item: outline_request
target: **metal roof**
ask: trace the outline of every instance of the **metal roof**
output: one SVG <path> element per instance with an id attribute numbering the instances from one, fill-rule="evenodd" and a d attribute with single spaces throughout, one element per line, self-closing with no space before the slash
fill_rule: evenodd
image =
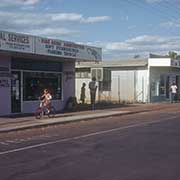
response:
<path id="1" fill-rule="evenodd" d="M 91 68 L 110 67 L 108 68 L 113 67 L 117 67 L 115 68 L 120 67 L 144 67 L 148 65 L 148 59 L 131 59 L 129 60 L 130 59 L 126 60 L 112 61 L 108 61 L 92 62 L 76 62 L 76 68 Z"/>

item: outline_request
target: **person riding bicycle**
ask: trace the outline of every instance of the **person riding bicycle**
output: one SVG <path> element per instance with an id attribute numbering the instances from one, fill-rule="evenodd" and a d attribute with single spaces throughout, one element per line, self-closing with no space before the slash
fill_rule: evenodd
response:
<path id="1" fill-rule="evenodd" d="M 44 89 L 44 93 L 41 97 L 42 101 L 42 105 L 41 103 L 42 107 L 43 107 L 47 108 L 48 112 L 49 113 L 51 105 L 51 102 L 52 96 L 49 91 L 48 89 Z"/>

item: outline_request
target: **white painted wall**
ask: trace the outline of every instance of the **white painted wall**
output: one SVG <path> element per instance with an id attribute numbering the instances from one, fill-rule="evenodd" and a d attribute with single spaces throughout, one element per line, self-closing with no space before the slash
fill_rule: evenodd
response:
<path id="1" fill-rule="evenodd" d="M 123 71 L 118 70 L 120 71 L 112 71 L 112 85 L 111 96 L 114 101 L 118 101 L 135 102 L 147 102 L 148 98 L 148 77 L 147 79 L 148 70 L 129 70 Z"/>
<path id="2" fill-rule="evenodd" d="M 149 58 L 148 61 L 148 65 L 152 67 L 170 67 L 171 65 L 171 58 Z"/>
<path id="3" fill-rule="evenodd" d="M 86 88 L 85 93 L 86 96 L 85 103 L 90 103 L 90 97 L 89 86 L 88 88 L 89 82 L 92 80 L 89 78 L 76 78 L 75 84 L 76 94 L 77 101 L 80 103 L 80 99 L 81 89 L 83 83 L 86 83 L 86 87 L 84 88 Z"/>
<path id="4" fill-rule="evenodd" d="M 126 102 L 147 102 L 148 100 L 148 70 L 118 70 L 114 71 L 111 71 L 111 91 L 109 91 L 97 92 L 97 96 L 96 99 L 102 101 L 121 102 L 119 103 Z M 80 101 L 80 96 L 82 83 L 86 83 L 86 98 L 85 102 L 88 103 L 90 102 L 90 95 L 88 85 L 91 80 L 90 78 L 76 78 L 76 96 L 79 103 Z"/>
<path id="5" fill-rule="evenodd" d="M 112 71 L 111 74 L 112 78 L 111 93 L 111 97 L 112 101 L 123 102 L 123 101 L 130 102 L 134 102 L 135 98 L 135 71 L 132 71 L 129 70 L 125 71 Z"/>
<path id="6" fill-rule="evenodd" d="M 136 98 L 135 98 L 137 102 L 148 102 L 148 70 L 137 70 L 136 73 Z"/>

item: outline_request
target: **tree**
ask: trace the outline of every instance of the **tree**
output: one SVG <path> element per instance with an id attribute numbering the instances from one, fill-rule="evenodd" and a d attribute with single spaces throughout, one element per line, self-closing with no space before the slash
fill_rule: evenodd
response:
<path id="1" fill-rule="evenodd" d="M 176 59 L 177 57 L 177 53 L 174 51 L 169 51 L 168 54 L 170 58 Z"/>

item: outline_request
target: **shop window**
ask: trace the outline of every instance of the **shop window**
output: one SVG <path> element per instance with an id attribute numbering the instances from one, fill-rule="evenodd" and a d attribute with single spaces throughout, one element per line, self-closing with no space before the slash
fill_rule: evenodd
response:
<path id="1" fill-rule="evenodd" d="M 151 84 L 151 96 L 159 96 L 159 81 L 152 81 Z"/>
<path id="2" fill-rule="evenodd" d="M 159 93 L 161 95 L 165 95 L 166 93 L 166 89 L 165 76 L 163 75 L 160 76 L 160 80 Z"/>
<path id="3" fill-rule="evenodd" d="M 44 89 L 49 89 L 49 90 L 52 95 L 53 99 L 61 99 L 61 89 L 62 91 L 61 82 L 61 74 L 52 73 L 48 73 L 30 72 L 24 72 L 23 75 L 23 85 L 24 83 L 23 92 L 23 97 L 24 101 L 37 100 L 42 94 Z"/>
<path id="4" fill-rule="evenodd" d="M 103 79 L 103 69 L 101 68 L 94 68 L 92 69 L 91 70 L 91 76 L 96 78 L 96 81 L 102 81 Z"/>
<path id="5" fill-rule="evenodd" d="M 53 62 L 38 60 L 34 60 L 22 58 L 12 58 L 11 63 L 11 68 L 14 69 L 22 70 L 39 71 L 45 71 L 58 72 L 62 72 L 62 63 L 58 62 Z"/>
<path id="6" fill-rule="evenodd" d="M 111 81 L 100 81 L 99 84 L 99 91 L 111 91 Z"/>
<path id="7" fill-rule="evenodd" d="M 104 68 L 103 71 L 103 81 L 100 81 L 99 84 L 99 90 L 102 91 L 111 91 L 111 72 L 108 68 Z"/>

